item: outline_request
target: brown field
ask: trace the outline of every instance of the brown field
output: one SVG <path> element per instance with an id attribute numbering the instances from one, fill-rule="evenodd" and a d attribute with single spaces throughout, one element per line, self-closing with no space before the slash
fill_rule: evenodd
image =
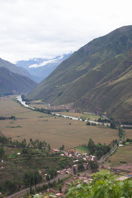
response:
<path id="1" fill-rule="evenodd" d="M 132 143 L 131 145 L 123 146 L 124 147 L 119 147 L 116 153 L 109 158 L 109 164 L 113 167 L 117 166 L 122 165 L 123 162 L 130 163 L 132 164 Z"/>
<path id="2" fill-rule="evenodd" d="M 5 135 L 19 140 L 20 139 L 26 138 L 27 140 L 31 138 L 34 139 L 46 140 L 49 143 L 54 147 L 58 147 L 63 144 L 68 148 L 72 148 L 79 145 L 87 143 L 89 138 L 93 138 L 96 142 L 107 143 L 111 142 L 114 139 L 118 139 L 117 134 L 118 134 L 117 130 L 113 130 L 108 128 L 104 128 L 92 126 L 86 126 L 86 122 L 75 121 L 67 119 L 57 117 L 53 117 L 44 113 L 36 112 L 27 109 L 23 107 L 14 100 L 14 97 L 3 97 L 5 98 L 0 98 L 0 116 L 9 116 L 14 115 L 18 119 L 14 120 L 1 120 L 0 123 L 0 132 L 1 132 Z M 127 130 L 128 137 L 132 139 L 132 130 Z"/>

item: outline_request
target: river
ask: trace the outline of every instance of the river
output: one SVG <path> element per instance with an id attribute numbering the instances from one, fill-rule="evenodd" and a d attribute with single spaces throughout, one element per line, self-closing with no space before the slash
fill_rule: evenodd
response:
<path id="1" fill-rule="evenodd" d="M 70 116 L 57 113 L 52 112 L 51 114 L 55 116 L 62 117 L 68 119 L 79 121 L 83 121 L 83 120 L 77 117 Z M 23 106 L 32 110 L 35 110 L 35 108 L 30 106 L 31 105 L 26 104 L 26 102 L 22 99 L 21 95 L 18 95 L 16 98 L 17 101 Z M 103 125 L 107 127 L 111 126 L 110 125 L 110 123 L 104 123 L 96 121 L 90 120 L 84 120 L 85 122 L 89 122 L 92 126 L 92 124 L 95 125 Z"/>

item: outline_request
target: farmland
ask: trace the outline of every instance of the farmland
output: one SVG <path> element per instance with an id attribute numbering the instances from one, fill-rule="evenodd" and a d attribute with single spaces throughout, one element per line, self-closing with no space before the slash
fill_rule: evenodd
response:
<path id="1" fill-rule="evenodd" d="M 113 167 L 128 163 L 131 163 L 132 165 L 132 144 L 129 145 L 121 147 L 119 147 L 116 153 L 109 158 L 109 163 L 111 167 Z"/>
<path id="2" fill-rule="evenodd" d="M 1 133 L 5 135 L 14 139 L 23 140 L 21 139 L 26 138 L 28 140 L 31 138 L 35 140 L 36 139 L 44 140 L 51 144 L 52 147 L 58 147 L 64 144 L 66 148 L 72 148 L 87 143 L 89 138 L 93 138 L 95 142 L 108 143 L 112 141 L 113 139 L 117 139 L 118 138 L 118 134 L 117 130 L 109 129 L 109 128 L 86 126 L 86 122 L 74 121 L 69 119 L 65 119 L 60 117 L 54 117 L 50 115 L 30 110 L 23 107 L 15 101 L 15 97 L 2 97 L 4 98 L 0 98 L 0 115 L 3 116 L 9 116 L 13 115 L 16 116 L 16 120 L 4 120 L 0 121 L 0 129 Z M 131 138 L 132 136 L 132 131 L 130 129 L 126 132 L 129 138 Z"/>
<path id="3" fill-rule="evenodd" d="M 71 116 L 80 118 L 84 119 L 97 120 L 101 117 L 100 116 L 95 114 L 86 112 L 85 113 L 81 113 L 71 112 L 75 110 L 73 109 L 72 109 L 70 105 L 62 105 L 54 106 L 50 106 L 39 100 L 37 102 L 37 100 L 35 101 L 31 101 L 31 106 L 35 107 L 36 108 L 43 108 L 52 110 L 56 110 L 58 109 L 63 110 L 67 110 L 65 109 L 69 110 L 69 112 L 65 111 L 63 112 L 59 112 L 59 113 L 67 116 Z"/>

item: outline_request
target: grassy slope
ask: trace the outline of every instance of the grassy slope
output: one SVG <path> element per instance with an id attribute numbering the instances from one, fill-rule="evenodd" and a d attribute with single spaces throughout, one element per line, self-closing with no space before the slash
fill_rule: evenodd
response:
<path id="1" fill-rule="evenodd" d="M 94 40 L 89 43 L 80 49 L 76 52 L 67 60 L 62 63 L 50 76 L 47 80 L 41 83 L 29 96 L 29 98 L 38 99 L 44 99 L 51 103 L 58 104 L 62 104 L 74 102 L 76 107 L 80 109 L 91 110 L 95 111 L 96 110 L 108 111 L 108 113 L 113 113 L 114 109 L 117 108 L 116 113 L 113 114 L 118 117 L 119 115 L 118 110 L 122 109 L 121 113 L 123 114 L 125 108 L 126 118 L 128 118 L 129 114 L 129 108 L 125 104 L 119 105 L 122 101 L 130 101 L 131 95 L 132 97 L 132 92 L 130 88 L 132 84 L 132 74 L 131 76 L 132 64 L 131 60 L 132 58 L 132 26 L 127 26 L 116 30 L 105 36 Z"/>

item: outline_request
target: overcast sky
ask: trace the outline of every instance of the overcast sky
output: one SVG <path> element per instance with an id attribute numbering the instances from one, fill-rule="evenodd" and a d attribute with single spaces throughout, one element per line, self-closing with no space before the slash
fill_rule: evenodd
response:
<path id="1" fill-rule="evenodd" d="M 121 26 L 128 25 L 132 25 L 132 0 L 0 0 L 0 57 L 13 62 L 20 60 L 32 58 L 37 57 L 51 57 L 76 50 L 94 38 L 101 36 Z"/>

